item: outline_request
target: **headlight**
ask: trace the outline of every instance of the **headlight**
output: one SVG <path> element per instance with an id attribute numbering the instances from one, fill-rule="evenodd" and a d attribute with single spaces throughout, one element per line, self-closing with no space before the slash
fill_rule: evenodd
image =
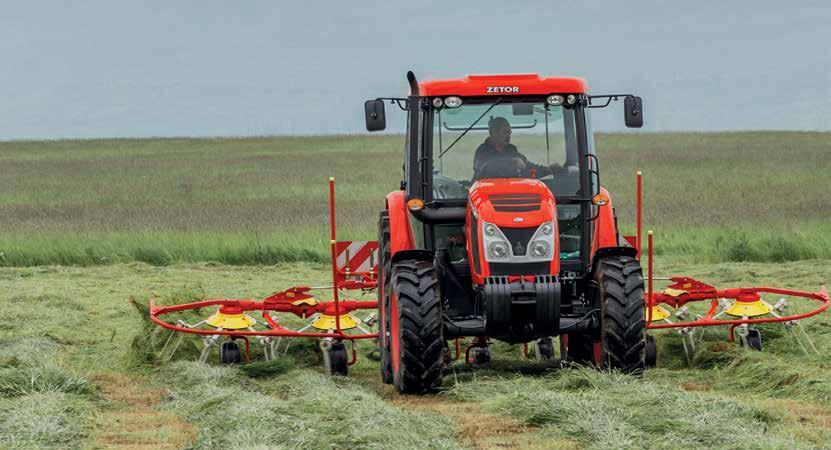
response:
<path id="1" fill-rule="evenodd" d="M 538 261 L 547 261 L 553 258 L 555 245 L 554 238 L 555 240 L 556 227 L 555 222 L 546 222 L 540 225 L 530 240 L 527 254 L 530 259 Z"/>
<path id="2" fill-rule="evenodd" d="M 504 258 L 508 256 L 508 245 L 504 242 L 499 241 L 493 242 L 488 246 L 488 253 L 491 258 L 500 259 Z"/>
<path id="3" fill-rule="evenodd" d="M 552 95 L 548 97 L 547 98 L 547 102 L 549 105 L 556 106 L 562 105 L 564 101 L 564 97 L 560 95 Z"/>
<path id="4" fill-rule="evenodd" d="M 512 256 L 509 242 L 500 229 L 494 224 L 482 222 L 483 245 L 485 256 L 487 261 L 503 261 L 507 260 Z"/>
<path id="5" fill-rule="evenodd" d="M 432 100 L 433 107 L 436 108 L 440 108 L 442 107 L 444 103 L 442 99 L 437 97 Z"/>
<path id="6" fill-rule="evenodd" d="M 444 99 L 444 103 L 446 107 L 451 108 L 456 108 L 462 105 L 462 99 L 459 97 L 455 96 L 451 96 Z"/>
<path id="7" fill-rule="evenodd" d="M 542 258 L 550 256 L 551 252 L 551 248 L 548 242 L 539 240 L 531 242 L 531 255 L 536 258 Z"/>

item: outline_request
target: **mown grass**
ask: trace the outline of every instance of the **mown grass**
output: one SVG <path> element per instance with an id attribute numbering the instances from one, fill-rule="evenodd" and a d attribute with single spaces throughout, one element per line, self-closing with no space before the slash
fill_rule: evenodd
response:
<path id="1" fill-rule="evenodd" d="M 199 339 L 185 340 L 173 361 L 159 361 L 157 351 L 167 339 L 167 333 L 147 326 L 142 314 L 127 299 L 142 303 L 152 296 L 165 304 L 207 298 L 259 298 L 294 284 L 322 285 L 330 275 L 324 265 L 304 263 L 244 267 L 198 264 L 160 266 L 132 263 L 83 268 L 73 267 L 0 268 L 0 360 L 0 447 L 97 447 L 103 426 L 113 437 L 103 443 L 154 447 L 149 429 L 173 415 L 191 424 L 188 432 L 166 442 L 189 442 L 193 448 L 241 447 L 366 448 L 450 448 L 469 445 L 454 418 L 397 395 L 379 381 L 377 363 L 366 356 L 370 342 L 359 347 L 359 361 L 345 381 L 322 377 L 316 341 L 295 341 L 288 359 L 229 368 L 217 366 L 215 353 L 207 366 L 194 363 Z M 830 377 L 831 317 L 826 314 L 803 322 L 822 354 L 805 356 L 779 327 L 763 328 L 764 353 L 749 352 L 726 343 L 726 330 L 712 331 L 704 337 L 691 367 L 687 364 L 675 332 L 657 333 L 660 350 L 659 366 L 640 379 L 577 369 L 559 370 L 556 366 L 523 360 L 516 346 L 498 345 L 492 367 L 472 370 L 460 365 L 444 379 L 447 391 L 425 401 L 430 404 L 461 402 L 490 420 L 505 421 L 508 415 L 524 427 L 522 443 L 536 447 L 657 448 L 827 448 L 831 443 Z M 816 290 L 831 277 L 831 264 L 827 259 L 772 264 L 746 263 L 691 264 L 682 258 L 661 256 L 656 260 L 659 275 L 688 274 L 720 286 L 771 285 Z M 147 417 L 130 423 L 137 407 L 107 398 L 111 386 L 98 386 L 103 374 L 120 374 L 119 383 L 134 385 L 126 391 L 159 391 L 160 395 L 141 397 Z M 499 436 L 488 437 L 489 445 L 498 446 L 511 441 Z M 168 434 L 183 428 L 170 426 Z"/>
<path id="2" fill-rule="evenodd" d="M 4 337 L 0 342 L 0 446 L 7 448 L 77 448 L 88 433 L 91 413 L 97 398 L 95 386 L 85 378 L 57 364 L 55 359 L 60 349 L 59 345 L 50 339 L 33 337 L 18 339 Z"/>
<path id="3" fill-rule="evenodd" d="M 327 180 L 330 175 L 338 179 L 339 233 L 343 239 L 371 239 L 384 195 L 398 186 L 402 176 L 403 140 L 398 136 L 332 136 L 299 138 L 102 140 L 0 143 L 0 266 L 27 266 L 54 264 L 83 266 L 138 261 L 159 265 L 181 262 L 213 261 L 225 264 L 270 264 L 300 260 L 321 261 L 327 258 L 328 229 Z M 645 171 L 645 223 L 656 231 L 656 251 L 702 261 L 786 261 L 831 257 L 831 203 L 825 198 L 831 184 L 826 172 L 831 137 L 828 133 L 746 132 L 734 133 L 601 134 L 596 138 L 604 185 L 611 191 L 623 231 L 633 231 L 634 171 Z"/>
<path id="4" fill-rule="evenodd" d="M 766 430 L 772 427 L 780 427 L 781 420 L 776 413 L 736 400 L 698 393 L 613 373 L 605 374 L 587 369 L 569 369 L 544 377 L 519 377 L 458 384 L 448 391 L 451 398 L 480 402 L 487 408 L 516 417 L 530 425 L 542 428 L 541 434 L 554 439 L 575 438 L 588 448 L 706 448 L 735 446 L 745 448 L 794 447 L 797 442 L 780 435 L 785 430 L 779 429 L 775 435 Z M 730 432 L 701 432 L 716 427 Z"/>
<path id="5" fill-rule="evenodd" d="M 163 406 L 184 415 L 189 421 L 200 424 L 200 434 L 195 446 L 210 448 L 252 448 L 265 445 L 298 448 L 457 448 L 453 427 L 445 417 L 397 408 L 385 402 L 375 393 L 348 379 L 334 379 L 310 370 L 298 370 L 265 384 L 256 384 L 248 380 L 240 369 L 232 367 L 210 367 L 194 362 L 177 362 L 165 367 L 160 374 L 171 387 L 173 400 Z"/>

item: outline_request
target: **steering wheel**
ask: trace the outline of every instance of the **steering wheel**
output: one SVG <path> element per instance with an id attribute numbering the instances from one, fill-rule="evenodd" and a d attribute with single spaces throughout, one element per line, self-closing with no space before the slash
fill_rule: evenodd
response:
<path id="1" fill-rule="evenodd" d="M 509 178 L 528 177 L 531 173 L 526 169 L 519 169 L 513 165 L 513 157 L 509 158 L 493 158 L 486 161 L 480 166 L 479 174 L 479 178 Z"/>

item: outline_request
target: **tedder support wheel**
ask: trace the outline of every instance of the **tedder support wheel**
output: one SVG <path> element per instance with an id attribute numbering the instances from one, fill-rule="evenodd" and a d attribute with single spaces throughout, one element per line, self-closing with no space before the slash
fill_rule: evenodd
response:
<path id="1" fill-rule="evenodd" d="M 762 343 L 760 331 L 756 329 L 749 329 L 746 338 L 748 346 L 752 349 L 758 351 L 762 351 Z"/>
<path id="2" fill-rule="evenodd" d="M 390 228 L 388 211 L 382 211 L 379 218 L 378 235 L 379 250 L 378 255 L 378 284 L 376 289 L 378 297 L 379 321 L 379 334 L 378 341 L 380 357 L 380 370 L 382 382 L 388 384 L 393 382 L 389 329 L 391 284 L 390 282 L 391 270 Z"/>
<path id="3" fill-rule="evenodd" d="M 566 355 L 565 359 L 569 362 L 582 365 L 595 365 L 594 348 L 594 344 L 597 340 L 590 335 L 571 334 L 567 335 L 567 346 L 563 346 L 563 335 L 560 339 L 561 345 L 561 353 Z M 566 347 L 564 352 L 562 347 Z"/>
<path id="4" fill-rule="evenodd" d="M 601 259 L 596 272 L 596 280 L 599 286 L 601 313 L 601 368 L 619 370 L 625 373 L 640 373 L 644 371 L 646 338 L 645 331 L 645 317 L 644 286 L 641 266 L 638 260 L 625 256 L 615 256 Z"/>
<path id="5" fill-rule="evenodd" d="M 391 354 L 393 361 L 393 378 L 395 386 L 400 393 L 420 394 L 428 392 L 438 387 L 441 383 L 443 364 L 443 347 L 441 305 L 438 287 L 438 279 L 432 262 L 404 260 L 393 264 L 392 271 L 393 296 L 396 307 L 390 322 L 391 340 Z"/>
<path id="6" fill-rule="evenodd" d="M 552 337 L 546 337 L 537 340 L 536 345 L 537 350 L 536 355 L 539 360 L 551 360 L 554 356 L 554 346 Z"/>
<path id="7" fill-rule="evenodd" d="M 491 362 L 491 353 L 489 347 L 475 347 L 472 349 L 473 357 L 473 363 L 477 365 L 482 365 L 487 364 Z"/>
<path id="8" fill-rule="evenodd" d="M 655 367 L 657 364 L 657 347 L 655 337 L 651 335 L 646 335 L 645 354 L 645 366 L 648 368 Z"/>
<path id="9" fill-rule="evenodd" d="M 242 359 L 241 353 L 239 347 L 237 343 L 233 341 L 227 341 L 222 343 L 219 354 L 221 364 L 237 364 L 241 363 Z"/>
<path id="10" fill-rule="evenodd" d="M 345 344 L 342 342 L 336 342 L 332 344 L 330 351 L 330 358 L 331 374 L 335 375 L 348 376 L 348 360 L 349 360 Z"/>

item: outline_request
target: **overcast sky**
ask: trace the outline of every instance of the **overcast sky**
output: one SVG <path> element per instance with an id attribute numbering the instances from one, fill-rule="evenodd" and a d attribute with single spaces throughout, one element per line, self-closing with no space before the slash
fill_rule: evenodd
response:
<path id="1" fill-rule="evenodd" d="M 593 93 L 634 92 L 644 97 L 647 131 L 768 129 L 831 130 L 831 1 L 564 2 L 458 1 L 358 2 L 208 1 L 0 1 L 0 139 L 85 137 L 262 135 L 271 134 L 363 133 L 362 101 L 370 97 L 406 95 L 405 71 L 412 68 L 420 79 L 463 76 L 468 73 L 537 72 L 544 75 L 586 76 Z M 623 112 L 619 109 L 595 112 L 597 128 L 609 130 L 621 129 Z"/>

